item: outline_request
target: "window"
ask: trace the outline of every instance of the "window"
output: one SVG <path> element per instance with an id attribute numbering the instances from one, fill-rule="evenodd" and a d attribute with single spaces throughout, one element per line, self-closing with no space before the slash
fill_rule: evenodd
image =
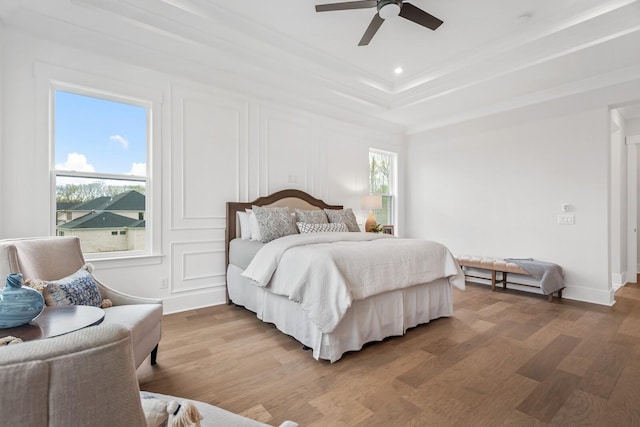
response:
<path id="1" fill-rule="evenodd" d="M 84 254 L 107 253 L 139 253 L 150 252 L 150 234 L 144 219 L 150 203 L 147 193 L 149 186 L 147 164 L 149 159 L 151 103 L 102 92 L 74 88 L 58 88 L 53 91 L 53 142 L 56 208 L 56 235 L 79 236 Z M 134 238 L 111 239 L 106 236 L 125 236 L 129 233 L 133 234 Z"/>
<path id="2" fill-rule="evenodd" d="M 371 149 L 369 150 L 369 190 L 371 194 L 382 195 L 382 209 L 374 211 L 374 215 L 378 223 L 384 225 L 391 225 L 395 224 L 395 201 L 394 196 L 396 192 L 395 184 L 396 178 L 396 154 L 394 153 Z"/>

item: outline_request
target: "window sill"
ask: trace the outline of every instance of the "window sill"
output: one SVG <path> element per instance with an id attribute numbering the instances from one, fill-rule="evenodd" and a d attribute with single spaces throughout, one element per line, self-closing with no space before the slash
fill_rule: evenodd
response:
<path id="1" fill-rule="evenodd" d="M 159 265 L 162 261 L 163 255 L 159 254 L 155 255 L 150 255 L 128 256 L 105 258 L 91 257 L 92 254 L 88 254 L 84 257 L 87 262 L 92 264 L 97 268 L 101 270 L 107 269 L 153 265 Z"/>

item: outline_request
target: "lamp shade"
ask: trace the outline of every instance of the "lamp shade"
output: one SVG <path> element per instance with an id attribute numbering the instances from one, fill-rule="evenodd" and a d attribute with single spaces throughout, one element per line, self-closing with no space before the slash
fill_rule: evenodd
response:
<path id="1" fill-rule="evenodd" d="M 382 196 L 378 195 L 363 195 L 361 201 L 362 207 L 363 209 L 372 210 L 382 209 Z"/>

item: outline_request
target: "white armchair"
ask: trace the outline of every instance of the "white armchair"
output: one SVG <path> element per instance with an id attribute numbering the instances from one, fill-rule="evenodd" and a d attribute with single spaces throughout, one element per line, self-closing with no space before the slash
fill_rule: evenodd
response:
<path id="1" fill-rule="evenodd" d="M 62 279 L 78 271 L 85 263 L 78 237 L 42 237 L 0 241 L 0 279 L 11 273 L 22 273 L 25 280 L 30 279 L 39 279 L 49 281 Z M 162 300 L 136 297 L 116 290 L 102 283 L 97 279 L 102 298 L 109 298 L 114 306 L 105 309 L 103 324 L 119 324 L 131 331 L 135 364 L 137 368 L 151 353 L 151 363 L 155 364 L 161 333 L 162 311 Z"/>
<path id="2" fill-rule="evenodd" d="M 146 425 L 133 363 L 130 331 L 118 325 L 97 325 L 57 337 L 6 346 L 0 349 L 0 412 L 3 426 L 38 427 L 44 426 L 139 427 Z M 192 401 L 203 417 L 201 427 L 225 426 L 230 427 L 268 427 L 267 425 L 203 402 Z M 179 397 L 151 394 L 164 400 L 183 401 Z M 297 427 L 296 422 L 284 421 L 279 427 Z"/>

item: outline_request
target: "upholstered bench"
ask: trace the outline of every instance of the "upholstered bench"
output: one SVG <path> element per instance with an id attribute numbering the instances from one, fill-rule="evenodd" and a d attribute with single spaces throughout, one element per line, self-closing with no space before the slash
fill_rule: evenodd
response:
<path id="1" fill-rule="evenodd" d="M 503 289 L 507 290 L 507 283 L 522 286 L 534 286 L 529 284 L 512 282 L 508 281 L 508 273 L 532 277 L 529 273 L 513 262 L 509 262 L 502 259 L 464 255 L 455 257 L 461 267 L 467 267 L 463 269 L 465 276 L 469 277 L 485 279 L 484 277 L 475 276 L 468 274 L 468 268 L 487 270 L 491 272 L 491 282 L 492 290 L 495 291 L 497 284 L 502 284 Z M 558 298 L 562 298 L 562 289 L 557 291 Z M 551 292 L 548 296 L 548 300 L 552 301 L 553 295 Z M 497 278 L 497 273 L 500 273 L 500 279 Z"/>

